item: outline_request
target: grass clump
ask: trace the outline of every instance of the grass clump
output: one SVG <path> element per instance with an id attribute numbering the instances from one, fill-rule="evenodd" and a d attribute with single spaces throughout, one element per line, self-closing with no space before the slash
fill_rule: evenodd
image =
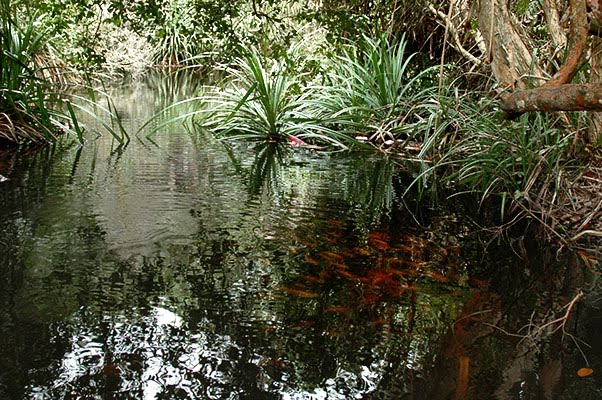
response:
<path id="1" fill-rule="evenodd" d="M 389 141 L 404 142 L 421 134 L 430 128 L 425 122 L 439 109 L 436 100 L 437 88 L 432 82 L 433 68 L 420 70 L 414 62 L 415 54 L 408 53 L 405 37 L 395 40 L 385 33 L 375 38 L 365 36 L 357 43 L 353 43 L 347 46 L 341 55 L 337 57 L 332 71 L 329 75 L 330 84 L 325 89 L 320 102 L 327 113 L 331 115 L 330 122 L 352 137 L 362 136 L 367 138 L 370 142 L 378 144 Z"/>
<path id="2" fill-rule="evenodd" d="M 436 146 L 430 148 L 430 157 L 432 164 L 421 173 L 415 183 L 420 183 L 420 187 L 446 187 L 452 189 L 455 195 L 468 192 L 479 196 L 482 204 L 487 200 L 495 200 L 499 203 L 501 220 L 510 215 L 516 222 L 526 215 L 542 219 L 549 215 L 547 208 L 551 199 L 556 199 L 565 188 L 560 183 L 560 177 L 575 169 L 576 164 L 571 156 L 573 135 L 558 118 L 550 114 L 538 113 L 522 115 L 518 120 L 501 122 L 493 100 L 480 96 L 481 100 L 475 100 L 474 94 L 454 97 L 446 95 L 441 100 L 445 111 L 442 115 L 444 128 L 438 138 Z"/>
<path id="3" fill-rule="evenodd" d="M 59 124 L 57 119 L 63 117 L 53 109 L 61 101 L 51 93 L 48 81 L 40 77 L 42 67 L 36 63 L 36 56 L 42 53 L 48 42 L 51 33 L 47 30 L 38 29 L 35 16 L 24 21 L 14 13 L 8 0 L 3 0 L 0 4 L 0 48 L 2 52 L 0 59 L 0 138 L 10 142 L 19 143 L 24 141 L 37 142 L 50 142 L 54 140 Z"/>
<path id="4" fill-rule="evenodd" d="M 555 126 L 548 116 L 541 114 L 535 114 L 531 116 L 525 115 L 518 122 L 501 125 L 493 118 L 484 118 L 476 115 L 466 121 L 467 131 L 462 139 L 450 148 L 450 155 L 458 165 L 457 171 L 449 178 L 456 179 L 464 185 L 487 196 L 490 192 L 518 200 L 522 198 L 529 199 L 540 178 L 553 176 L 558 172 L 557 168 L 563 165 L 570 145 L 570 135 Z"/>
<path id="5" fill-rule="evenodd" d="M 0 50 L 3 54 L 0 58 L 0 141 L 16 144 L 29 143 L 52 143 L 63 133 L 70 133 L 83 143 L 84 127 L 78 123 L 76 112 L 84 112 L 96 119 L 123 145 L 128 139 L 128 135 L 125 131 L 109 98 L 107 107 L 103 107 L 95 99 L 91 88 L 88 93 L 90 98 L 77 95 L 69 95 L 64 91 L 65 79 L 61 75 L 61 69 L 49 55 L 55 51 L 52 45 L 52 32 L 35 13 L 26 18 L 21 17 L 22 13 L 19 9 L 12 6 L 10 0 L 0 0 Z M 117 123 L 118 129 L 100 121 L 102 117 L 98 117 L 98 108 L 108 113 L 112 125 Z M 90 110 L 87 106 L 92 106 L 94 111 Z"/>
<path id="6" fill-rule="evenodd" d="M 321 143 L 345 149 L 350 141 L 347 136 L 330 128 L 325 124 L 324 111 L 315 101 L 316 88 L 310 85 L 304 87 L 299 76 L 287 73 L 283 65 L 278 62 L 261 57 L 257 51 L 252 51 L 244 58 L 238 59 L 232 68 L 227 71 L 230 84 L 225 88 L 215 89 L 204 100 L 208 106 L 204 118 L 198 118 L 197 123 L 204 128 L 212 131 L 219 137 L 231 140 L 261 140 L 269 142 L 279 142 L 288 141 L 293 137 L 300 140 Z"/>

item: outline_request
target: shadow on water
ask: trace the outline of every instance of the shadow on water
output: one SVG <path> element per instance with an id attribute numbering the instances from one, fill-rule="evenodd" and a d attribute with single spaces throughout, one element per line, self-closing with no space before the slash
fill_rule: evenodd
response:
<path id="1" fill-rule="evenodd" d="M 0 397 L 10 399 L 127 398 L 252 399 L 600 399 L 600 282 L 569 255 L 557 260 L 552 250 L 538 248 L 534 239 L 517 238 L 513 246 L 483 243 L 488 239 L 477 227 L 483 217 L 469 200 L 444 203 L 434 209 L 416 199 L 400 199 L 412 176 L 388 158 L 370 154 L 325 153 L 268 145 L 224 144 L 173 126 L 150 141 L 140 138 L 117 150 L 109 137 L 88 141 L 83 148 L 67 143 L 9 160 L 8 179 L 0 184 Z M 182 95 L 173 82 L 149 82 L 114 95 L 116 105 L 133 131 L 162 106 L 156 94 Z M 595 374 L 579 378 L 577 371 L 586 366 Z M 578 302 L 570 303 L 581 290 L 586 294 Z"/>

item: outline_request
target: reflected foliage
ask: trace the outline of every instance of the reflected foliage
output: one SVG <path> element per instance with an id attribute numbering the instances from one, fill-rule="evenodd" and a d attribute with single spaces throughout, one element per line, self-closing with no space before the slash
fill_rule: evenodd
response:
<path id="1" fill-rule="evenodd" d="M 404 399 L 517 397 L 520 390 L 536 395 L 540 389 L 535 378 L 549 371 L 560 376 L 552 388 L 569 399 L 598 391 L 599 379 L 596 373 L 575 384 L 575 372 L 582 368 L 583 357 L 573 344 L 559 336 L 541 336 L 535 343 L 502 333 L 517 332 L 528 318 L 542 323 L 558 316 L 549 311 L 560 310 L 575 287 L 583 287 L 582 268 L 562 260 L 562 270 L 552 258 L 541 259 L 539 250 L 518 261 L 507 248 L 481 245 L 460 201 L 424 211 L 419 223 L 402 205 L 399 195 L 408 179 L 388 157 L 342 153 L 317 154 L 302 147 L 239 144 L 229 153 L 223 143 L 175 129 L 151 142 L 139 137 L 123 152 L 107 137 L 86 143 L 84 150 L 67 141 L 12 161 L 10 177 L 0 187 L 0 398 L 112 397 L 117 398 L 377 398 Z M 114 102 L 128 130 L 137 128 L 160 104 L 143 90 Z M 596 319 L 588 317 L 588 325 L 566 325 L 596 344 Z M 592 370 L 600 370 L 599 346 L 585 351 Z M 170 83 L 154 82 L 159 90 L 177 94 Z M 582 310 L 595 316 L 595 304 Z"/>
<path id="2" fill-rule="evenodd" d="M 252 396 L 269 397 L 316 395 L 342 399 L 351 393 L 377 393 L 381 382 L 392 381 L 389 355 L 433 358 L 428 337 L 445 329 L 431 314 L 416 314 L 420 307 L 452 313 L 463 296 L 443 294 L 446 300 L 400 293 L 405 284 L 401 275 L 388 276 L 384 260 L 394 254 L 381 253 L 373 236 L 364 236 L 350 215 L 365 228 L 377 222 L 360 223 L 362 214 L 347 213 L 352 204 L 360 205 L 365 195 L 351 194 L 356 186 L 340 185 L 346 181 L 362 182 L 360 166 L 338 153 L 330 159 L 273 145 L 237 153 L 247 174 L 242 176 L 219 143 L 196 146 L 191 135 L 173 132 L 155 146 L 134 142 L 126 152 L 113 152 L 110 140 L 90 142 L 86 151 L 57 146 L 55 153 L 22 160 L 8 183 L 0 187 L 4 202 L 2 231 L 12 242 L 3 250 L 2 315 L 0 327 L 4 343 L 1 359 L 0 393 L 13 397 L 116 396 L 135 399 L 141 394 L 190 398 Z M 371 281 L 360 287 L 331 261 L 349 256 L 350 273 Z M 124 123 L 135 124 L 141 120 L 126 100 L 115 104 L 124 114 Z M 337 256 L 357 248 L 371 252 L 367 255 Z M 332 274 L 319 284 L 320 270 Z M 319 258 L 321 267 L 315 270 L 312 258 Z M 423 368 L 415 365 L 404 374 Z"/>
<path id="3" fill-rule="evenodd" d="M 278 192 L 272 185 L 278 185 L 282 178 L 280 175 L 281 168 L 285 161 L 287 155 L 287 149 L 281 145 L 276 143 L 270 143 L 257 146 L 256 153 L 249 175 L 249 193 L 253 196 L 259 194 L 263 187 L 271 188 L 273 192 Z"/>

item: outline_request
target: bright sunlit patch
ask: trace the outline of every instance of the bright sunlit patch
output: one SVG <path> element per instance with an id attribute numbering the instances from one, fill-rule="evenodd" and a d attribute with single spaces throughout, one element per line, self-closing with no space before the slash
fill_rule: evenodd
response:
<path id="1" fill-rule="evenodd" d="M 169 325 L 176 327 L 181 327 L 183 321 L 181 317 L 167 309 L 159 307 L 153 307 L 153 313 L 156 320 L 158 326 L 162 326 Z"/>

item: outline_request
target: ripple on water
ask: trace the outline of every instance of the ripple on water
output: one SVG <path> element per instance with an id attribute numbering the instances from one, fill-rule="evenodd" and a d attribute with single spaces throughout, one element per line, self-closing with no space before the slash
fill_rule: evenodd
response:
<path id="1" fill-rule="evenodd" d="M 8 376 L 0 370 L 0 392 L 9 386 L 14 398 L 98 398 L 114 393 L 116 398 L 238 398 L 327 399 L 376 398 L 386 385 L 411 393 L 412 378 L 427 372 L 443 332 L 451 325 L 469 288 L 459 281 L 448 285 L 448 278 L 437 275 L 447 265 L 423 258 L 431 252 L 410 240 L 393 243 L 390 231 L 404 230 L 383 217 L 394 196 L 394 188 L 387 186 L 389 198 L 379 199 L 368 171 L 387 171 L 381 160 L 350 160 L 347 155 L 327 155 L 298 151 L 263 176 L 257 156 L 261 150 L 242 145 L 233 152 L 208 138 L 198 139 L 176 130 L 155 136 L 155 142 L 134 139 L 125 149 L 116 149 L 110 137 L 87 142 L 81 152 L 68 149 L 54 157 L 24 162 L 23 171 L 2 184 L 2 252 L 2 304 L 1 332 L 12 350 L 0 349 L 4 365 L 12 365 Z"/>

